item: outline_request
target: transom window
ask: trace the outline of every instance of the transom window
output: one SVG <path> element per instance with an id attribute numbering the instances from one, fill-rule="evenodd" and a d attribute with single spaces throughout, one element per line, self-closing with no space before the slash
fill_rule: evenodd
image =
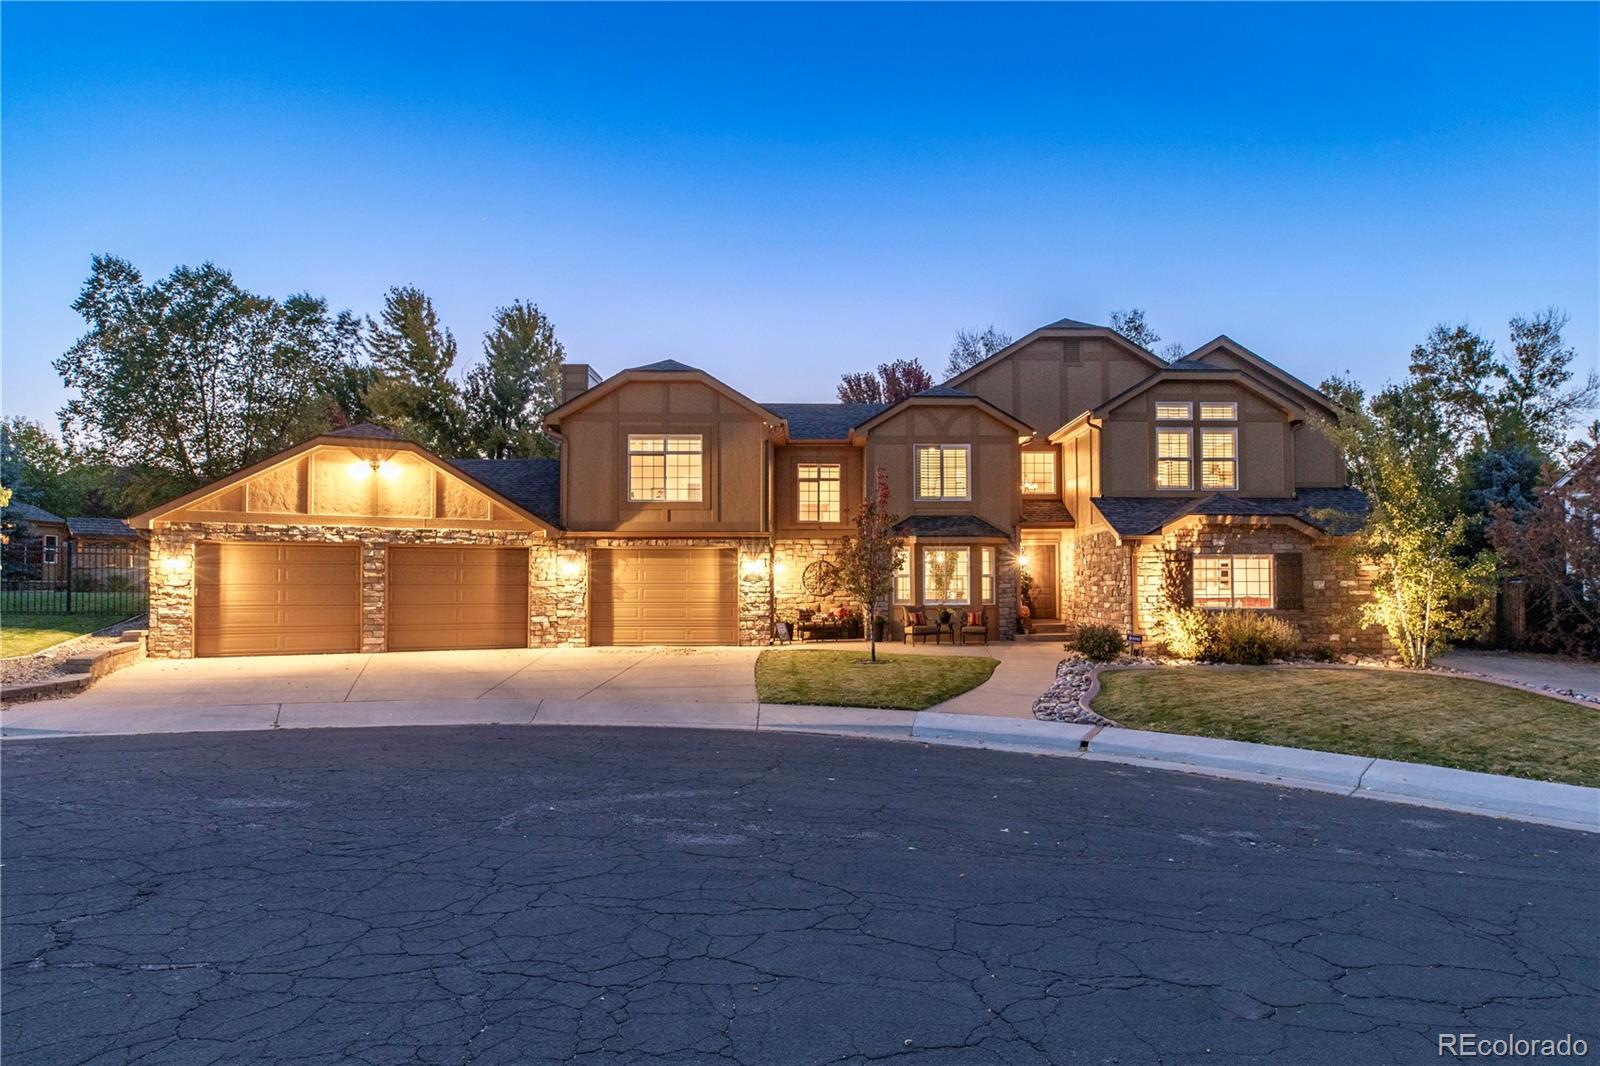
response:
<path id="1" fill-rule="evenodd" d="M 1157 433 L 1157 454 L 1156 483 L 1158 488 L 1173 489 L 1187 489 L 1191 488 L 1192 442 L 1192 431 L 1188 429 L 1174 429 L 1158 428 Z"/>
<path id="2" fill-rule="evenodd" d="M 1035 450 L 1021 452 L 1022 492 L 1026 494 L 1052 494 L 1056 493 L 1056 453 L 1052 451 L 1040 451 Z"/>
<path id="3" fill-rule="evenodd" d="M 920 500 L 969 500 L 971 496 L 969 473 L 971 445 L 916 445 L 916 498 Z"/>
<path id="4" fill-rule="evenodd" d="M 1235 402 L 1201 402 L 1199 418 L 1203 421 L 1236 421 L 1238 406 Z"/>
<path id="5" fill-rule="evenodd" d="M 650 435 L 630 434 L 628 438 L 629 478 L 629 500 L 637 502 L 700 502 L 703 497 L 703 438 L 699 435 Z"/>
<path id="6" fill-rule="evenodd" d="M 989 547 L 980 548 L 981 556 L 981 602 L 986 605 L 995 603 L 995 573 L 996 549 Z"/>
<path id="7" fill-rule="evenodd" d="M 1156 419 L 1164 421 L 1189 421 L 1192 417 L 1192 404 L 1188 402 L 1156 401 Z"/>
<path id="8" fill-rule="evenodd" d="M 970 602 L 969 582 L 970 578 L 970 560 L 968 547 L 954 548 L 928 548 L 923 550 L 923 602 L 927 604 L 966 604 Z"/>
<path id="9" fill-rule="evenodd" d="M 803 463 L 798 465 L 798 520 L 803 522 L 838 523 L 841 519 L 841 466 L 837 464 L 821 464 Z"/>
<path id="10" fill-rule="evenodd" d="M 1193 559 L 1193 604 L 1205 608 L 1250 608 L 1267 609 L 1273 607 L 1272 557 L 1268 555 L 1199 555 Z"/>
<path id="11" fill-rule="evenodd" d="M 1201 429 L 1200 435 L 1201 486 L 1208 489 L 1237 489 L 1237 429 Z"/>

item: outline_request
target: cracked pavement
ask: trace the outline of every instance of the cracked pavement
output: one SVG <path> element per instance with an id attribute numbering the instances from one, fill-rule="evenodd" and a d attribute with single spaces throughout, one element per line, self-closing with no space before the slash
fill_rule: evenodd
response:
<path id="1" fill-rule="evenodd" d="M 1599 863 L 1593 838 L 1560 830 L 1128 767 L 978 750 L 808 736 L 661 730 L 466 727 L 112 737 L 5 744 L 3 751 L 4 878 L 3 1039 L 9 1061 L 34 1064 L 372 1063 L 1063 1063 L 1395 1063 L 1437 1061 L 1436 1032 L 1600 1037 Z"/>

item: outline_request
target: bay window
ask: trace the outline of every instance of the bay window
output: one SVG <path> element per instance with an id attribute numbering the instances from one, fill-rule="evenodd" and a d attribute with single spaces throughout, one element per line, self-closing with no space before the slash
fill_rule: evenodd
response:
<path id="1" fill-rule="evenodd" d="M 953 548 L 927 548 L 922 550 L 923 572 L 923 602 L 927 604 L 942 604 L 949 605 L 969 603 L 970 559 L 968 547 Z"/>

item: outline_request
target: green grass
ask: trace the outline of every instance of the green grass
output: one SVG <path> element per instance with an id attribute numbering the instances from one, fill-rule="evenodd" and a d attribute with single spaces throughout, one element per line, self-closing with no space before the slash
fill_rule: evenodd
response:
<path id="1" fill-rule="evenodd" d="M 59 643 L 94 631 L 124 620 L 136 612 L 121 610 L 109 613 L 37 614 L 18 614 L 6 613 L 0 621 L 0 658 L 29 655 Z"/>
<path id="2" fill-rule="evenodd" d="M 759 700 L 770 703 L 824 705 L 921 710 L 968 691 L 987 680 L 998 663 L 988 656 L 900 654 L 887 656 L 880 650 L 876 666 L 866 662 L 866 651 L 763 651 L 756 664 L 756 683 Z"/>
<path id="3" fill-rule="evenodd" d="M 1128 727 L 1281 745 L 1436 765 L 1543 780 L 1600 786 L 1600 711 L 1493 684 L 1443 676 L 1392 671 L 1273 667 L 1195 667 L 1116 671 L 1104 675 L 1092 709 Z"/>

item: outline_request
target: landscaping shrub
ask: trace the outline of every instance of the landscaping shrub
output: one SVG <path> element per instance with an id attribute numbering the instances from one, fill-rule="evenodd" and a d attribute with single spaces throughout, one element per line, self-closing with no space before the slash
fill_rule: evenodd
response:
<path id="1" fill-rule="evenodd" d="M 1275 617 L 1252 611 L 1227 611 L 1217 613 L 1214 619 L 1213 639 L 1205 655 L 1207 660 L 1225 663 L 1258 665 L 1294 655 L 1301 641 L 1299 631 L 1293 626 Z"/>
<path id="2" fill-rule="evenodd" d="M 1318 644 L 1310 647 L 1303 652 L 1304 658 L 1316 663 L 1330 663 L 1337 662 L 1340 658 L 1339 653 L 1326 644 Z"/>
<path id="3" fill-rule="evenodd" d="M 1162 616 L 1161 625 L 1166 653 L 1175 657 L 1190 660 L 1201 660 L 1207 657 L 1213 642 L 1215 629 L 1212 613 L 1199 608 L 1187 607 L 1183 608 L 1169 608 Z"/>
<path id="4" fill-rule="evenodd" d="M 1116 659 L 1124 652 L 1126 645 L 1122 633 L 1115 627 L 1108 625 L 1089 624 L 1080 627 L 1072 643 L 1072 647 L 1089 660 L 1099 662 L 1107 662 Z"/>

